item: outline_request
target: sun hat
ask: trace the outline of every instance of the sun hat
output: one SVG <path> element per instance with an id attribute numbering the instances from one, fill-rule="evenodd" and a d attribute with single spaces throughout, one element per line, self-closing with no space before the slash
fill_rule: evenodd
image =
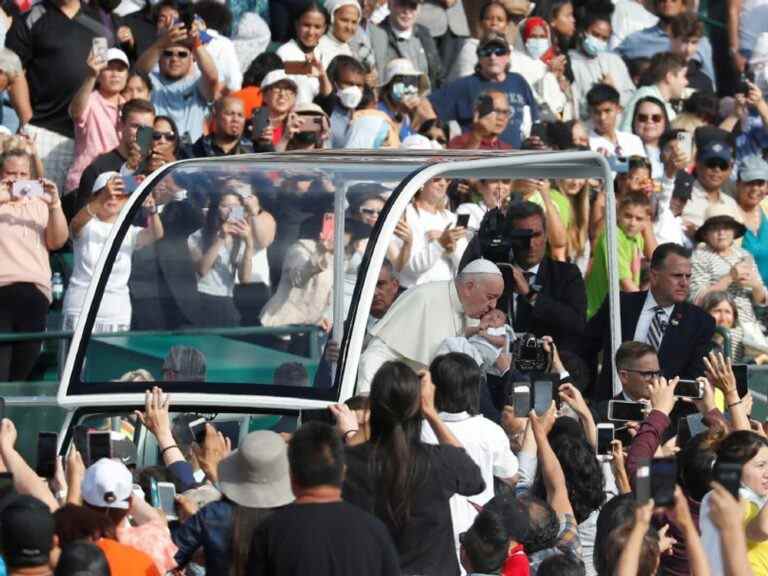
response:
<path id="1" fill-rule="evenodd" d="M 278 70 L 273 70 L 266 74 L 260 85 L 261 90 L 265 91 L 277 84 L 282 82 L 292 84 L 294 91 L 298 90 L 296 82 L 289 77 L 283 69 L 276 69 Z"/>
<path id="2" fill-rule="evenodd" d="M 428 88 L 428 81 L 426 76 L 414 66 L 412 62 L 406 58 L 398 58 L 389 61 L 385 67 L 379 87 L 383 87 L 389 84 L 396 76 L 415 76 L 419 78 L 419 90 L 423 92 Z"/>
<path id="3" fill-rule="evenodd" d="M 281 436 L 272 431 L 263 430 L 250 433 L 244 438 L 240 448 L 234 451 L 220 462 L 218 468 L 219 488 L 224 495 L 237 504 L 254 508 L 272 508 L 282 506 L 292 502 L 294 498 L 290 485 L 287 445 Z"/>
<path id="4" fill-rule="evenodd" d="M 102 458 L 87 469 L 82 484 L 82 498 L 89 505 L 101 508 L 128 509 L 133 487 L 133 479 L 131 473 L 125 465 L 113 459 Z"/>
<path id="5" fill-rule="evenodd" d="M 702 225 L 695 232 L 694 238 L 697 243 L 701 242 L 705 242 L 706 235 L 713 226 L 728 226 L 734 230 L 734 238 L 740 238 L 746 233 L 746 226 L 740 221 L 740 217 L 734 209 L 724 205 L 716 204 L 708 207 L 705 212 L 705 219 Z"/>

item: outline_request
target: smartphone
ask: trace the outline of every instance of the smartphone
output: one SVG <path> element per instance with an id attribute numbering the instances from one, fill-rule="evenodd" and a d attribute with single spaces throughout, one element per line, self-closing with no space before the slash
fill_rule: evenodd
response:
<path id="1" fill-rule="evenodd" d="M 108 43 L 107 38 L 103 37 L 96 37 L 92 39 L 92 51 L 95 57 L 99 60 L 103 62 L 107 62 Z"/>
<path id="2" fill-rule="evenodd" d="M 176 512 L 176 504 L 175 500 L 176 496 L 176 492 L 175 485 L 170 482 L 157 482 L 157 489 L 159 500 L 159 507 L 165 514 L 167 519 L 172 521 L 178 519 Z"/>
<path id="3" fill-rule="evenodd" d="M 150 477 L 149 482 L 149 487 L 150 491 L 149 496 L 149 501 L 150 505 L 154 508 L 160 508 L 160 498 L 159 494 L 158 481 L 154 477 Z"/>
<path id="4" fill-rule="evenodd" d="M 108 431 L 90 431 L 88 434 L 88 459 L 91 464 L 95 463 L 104 458 L 112 458 L 112 452 L 111 433 Z"/>
<path id="5" fill-rule="evenodd" d="M 614 430 L 614 439 L 619 440 L 625 448 L 630 446 L 633 440 L 633 436 L 631 435 L 628 426 L 620 426 Z"/>
<path id="6" fill-rule="evenodd" d="M 133 175 L 126 175 L 122 177 L 124 194 L 129 195 L 133 193 L 138 187 L 138 183 Z"/>
<path id="7" fill-rule="evenodd" d="M 39 476 L 49 479 L 55 477 L 56 466 L 57 448 L 58 434 L 54 432 L 39 432 L 37 443 L 37 463 L 36 472 Z"/>
<path id="8" fill-rule="evenodd" d="M 316 115 L 305 115 L 300 117 L 302 122 L 299 132 L 317 133 L 323 131 L 323 120 L 322 116 Z"/>
<path id="9" fill-rule="evenodd" d="M 306 61 L 285 61 L 284 64 L 284 70 L 287 75 L 309 75 L 312 71 L 312 67 L 310 63 Z"/>
<path id="10" fill-rule="evenodd" d="M 739 463 L 720 462 L 716 461 L 713 468 L 713 480 L 718 482 L 725 488 L 738 500 L 741 480 L 742 467 Z"/>
<path id="11" fill-rule="evenodd" d="M 677 384 L 674 391 L 675 396 L 694 399 L 699 399 L 703 398 L 704 392 L 704 387 L 702 383 L 695 380 L 684 380 L 680 379 Z"/>
<path id="12" fill-rule="evenodd" d="M 269 110 L 265 106 L 260 108 L 254 108 L 252 112 L 251 122 L 252 126 L 252 133 L 256 139 L 269 125 Z"/>
<path id="13" fill-rule="evenodd" d="M 608 419 L 612 421 L 625 421 L 638 422 L 644 420 L 646 415 L 647 404 L 639 402 L 622 401 L 616 400 L 611 400 L 608 404 Z"/>
<path id="14" fill-rule="evenodd" d="M 487 95 L 479 97 L 476 110 L 480 118 L 482 118 L 494 112 L 494 101 L 492 97 Z"/>
<path id="15" fill-rule="evenodd" d="M 456 226 L 458 227 L 465 228 L 468 226 L 469 220 L 469 214 L 459 214 L 457 217 L 457 222 Z"/>
<path id="16" fill-rule="evenodd" d="M 305 409 L 300 411 L 300 421 L 302 425 L 310 421 L 321 422 L 334 426 L 336 425 L 336 421 L 332 412 L 327 407 L 322 409 Z"/>
<path id="17" fill-rule="evenodd" d="M 692 437 L 707 431 L 708 427 L 704 424 L 703 419 L 703 415 L 700 413 L 696 413 L 694 414 L 690 414 L 685 417 L 688 428 Z"/>
<path id="18" fill-rule="evenodd" d="M 553 399 L 552 380 L 538 380 L 533 384 L 534 400 L 534 409 L 537 415 L 542 416 L 550 407 Z"/>
<path id="19" fill-rule="evenodd" d="M 334 237 L 335 215 L 332 213 L 324 213 L 323 218 L 322 225 L 319 237 L 320 240 L 324 242 L 328 242 L 332 241 Z"/>
<path id="20" fill-rule="evenodd" d="M 610 423 L 602 423 L 597 425 L 597 455 L 602 456 L 610 456 L 612 452 L 611 443 L 614 439 L 614 425 Z"/>
<path id="21" fill-rule="evenodd" d="M 193 6 L 191 2 L 186 2 L 179 5 L 179 18 L 181 22 L 189 33 L 191 31 L 192 25 L 194 21 L 195 17 Z"/>
<path id="22" fill-rule="evenodd" d="M 676 139 L 678 143 L 681 150 L 686 154 L 689 159 L 693 159 L 693 133 L 686 131 L 681 131 L 676 135 Z"/>
<path id="23" fill-rule="evenodd" d="M 651 478 L 651 466 L 649 460 L 644 460 L 639 462 L 636 469 L 635 484 L 635 491 L 636 501 L 640 503 L 645 503 L 649 501 L 652 495 Z"/>
<path id="24" fill-rule="evenodd" d="M 673 457 L 669 458 L 656 458 L 651 461 L 651 492 L 655 506 L 664 507 L 671 507 L 674 503 L 674 495 L 677 478 L 677 465 L 676 458 Z"/>
<path id="25" fill-rule="evenodd" d="M 189 424 L 189 429 L 192 435 L 193 439 L 198 445 L 202 445 L 205 439 L 206 431 L 206 427 L 207 421 L 203 416 L 194 421 Z"/>
<path id="26" fill-rule="evenodd" d="M 512 405 L 515 411 L 515 415 L 519 417 L 527 417 L 531 409 L 530 388 L 527 384 L 523 384 L 514 386 L 513 393 L 513 398 Z"/>
<path id="27" fill-rule="evenodd" d="M 748 371 L 748 364 L 735 364 L 731 366 L 736 380 L 737 391 L 740 398 L 743 398 L 748 393 L 749 389 L 748 382 L 749 382 Z"/>
<path id="28" fill-rule="evenodd" d="M 229 211 L 227 218 L 227 222 L 239 221 L 244 220 L 245 216 L 244 206 L 232 206 Z"/>
<path id="29" fill-rule="evenodd" d="M 73 428 L 73 443 L 75 448 L 80 454 L 86 466 L 90 465 L 88 458 L 88 439 L 89 427 L 82 425 L 78 425 Z"/>
<path id="30" fill-rule="evenodd" d="M 30 198 L 36 198 L 43 197 L 45 193 L 41 182 L 37 180 L 20 180 L 12 182 L 11 197 L 17 199 Z"/>
<path id="31" fill-rule="evenodd" d="M 139 126 L 136 135 L 136 142 L 140 148 L 142 157 L 146 157 L 149 155 L 152 146 L 154 129 L 150 126 Z"/>

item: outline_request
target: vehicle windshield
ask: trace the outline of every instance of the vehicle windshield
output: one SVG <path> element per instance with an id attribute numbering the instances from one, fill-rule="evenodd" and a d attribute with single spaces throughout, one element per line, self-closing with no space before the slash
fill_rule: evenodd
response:
<path id="1" fill-rule="evenodd" d="M 104 269 L 72 373 L 70 394 L 144 391 L 147 381 L 163 381 L 166 389 L 196 392 L 200 382 L 217 383 L 217 393 L 293 395 L 321 399 L 330 398 L 334 344 L 328 346 L 335 320 L 337 336 L 350 305 L 358 271 L 373 227 L 392 191 L 419 163 L 321 163 L 317 165 L 236 161 L 194 162 L 175 166 L 150 185 L 155 205 L 136 203 L 121 226 Z M 93 237 L 75 240 L 75 265 L 63 305 L 64 329 L 74 329 L 86 311 L 88 284 L 78 285 L 78 265 L 94 264 L 107 240 Z"/>

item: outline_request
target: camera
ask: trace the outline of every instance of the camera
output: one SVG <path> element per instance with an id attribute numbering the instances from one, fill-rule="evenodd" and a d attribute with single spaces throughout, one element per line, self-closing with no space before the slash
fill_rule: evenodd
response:
<path id="1" fill-rule="evenodd" d="M 533 235 L 532 230 L 508 230 L 506 225 L 505 216 L 500 209 L 496 208 L 487 212 L 480 225 L 478 237 L 483 258 L 498 264 L 514 263 L 514 254 L 515 250 L 523 251 L 528 249 Z"/>
<path id="2" fill-rule="evenodd" d="M 546 372 L 549 366 L 550 358 L 548 353 L 544 347 L 544 341 L 532 334 L 528 333 L 514 340 L 510 347 L 510 351 L 515 369 L 520 372 Z"/>

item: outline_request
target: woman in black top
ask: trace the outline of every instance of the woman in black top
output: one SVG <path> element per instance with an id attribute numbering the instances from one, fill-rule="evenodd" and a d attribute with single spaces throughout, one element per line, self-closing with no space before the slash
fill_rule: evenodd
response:
<path id="1" fill-rule="evenodd" d="M 483 491 L 484 483 L 480 470 L 439 417 L 434 405 L 434 386 L 427 371 L 418 376 L 403 362 L 388 362 L 380 368 L 373 380 L 370 395 L 370 419 L 371 437 L 368 442 L 347 449 L 347 473 L 343 491 L 343 498 L 373 513 L 385 523 L 398 549 L 403 575 L 452 576 L 459 574 L 448 501 L 454 493 L 469 496 Z M 422 419 L 432 427 L 440 445 L 431 445 L 421 442 Z"/>

